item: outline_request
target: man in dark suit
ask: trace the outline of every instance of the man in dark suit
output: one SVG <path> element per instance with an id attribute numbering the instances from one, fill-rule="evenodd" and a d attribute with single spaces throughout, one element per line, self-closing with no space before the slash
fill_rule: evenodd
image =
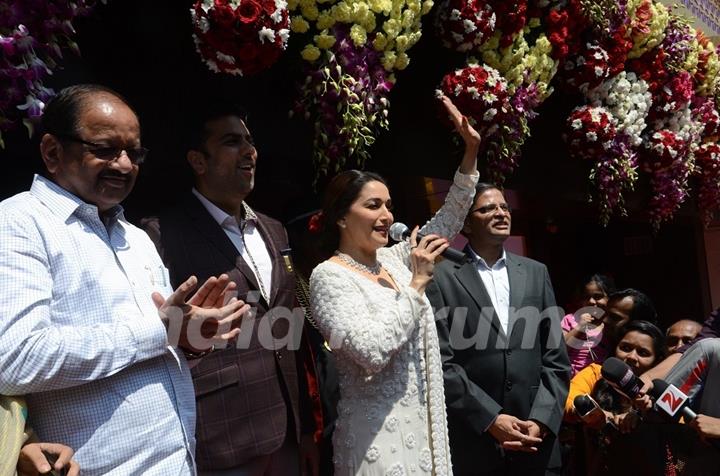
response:
<path id="1" fill-rule="evenodd" d="M 302 469 L 317 475 L 317 450 L 312 439 L 315 426 L 303 365 L 305 344 L 299 347 L 303 323 L 303 312 L 290 313 L 295 307 L 295 278 L 281 251 L 288 248 L 287 232 L 279 222 L 250 208 L 245 200 L 254 187 L 257 153 L 241 109 L 226 102 L 209 102 L 193 115 L 192 124 L 186 132 L 189 143 L 187 158 L 195 177 L 195 187 L 176 207 L 161 215 L 158 221 L 146 222 L 146 230 L 156 241 L 173 283 L 179 283 L 192 274 L 200 279 L 225 272 L 237 285 L 239 295 L 254 307 L 254 317 L 244 321 L 236 344 L 201 355 L 189 355 L 197 403 L 197 463 L 200 475 L 295 475 Z"/>
<path id="2" fill-rule="evenodd" d="M 466 252 L 472 259 L 463 265 L 446 261 L 437 266 L 427 294 L 435 310 L 443 364 L 451 451 L 455 475 L 526 475 L 559 474 L 561 463 L 557 436 L 568 391 L 570 368 L 560 326 L 562 311 L 556 307 L 554 294 L 546 267 L 540 263 L 505 251 L 502 245 L 510 234 L 511 214 L 502 192 L 494 185 L 479 183 L 473 206 L 466 219 L 462 233 L 470 240 Z"/>

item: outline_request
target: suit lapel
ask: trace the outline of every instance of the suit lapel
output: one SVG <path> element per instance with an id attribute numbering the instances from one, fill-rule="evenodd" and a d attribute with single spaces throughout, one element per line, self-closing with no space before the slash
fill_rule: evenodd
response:
<path id="1" fill-rule="evenodd" d="M 475 261 L 470 261 L 461 266 L 456 272 L 455 275 L 458 280 L 478 306 L 481 312 L 479 318 L 489 320 L 491 325 L 502 338 L 505 339 L 505 334 L 500 325 L 498 319 L 495 319 L 495 312 L 491 313 L 484 311 L 490 308 L 494 309 L 492 302 L 479 274 Z"/>
<path id="2" fill-rule="evenodd" d="M 518 309 L 522 306 L 523 298 L 525 294 L 527 271 L 520 261 L 516 259 L 516 256 L 510 253 L 506 253 L 506 258 L 508 273 L 510 292 L 510 308 Z"/>
<path id="3" fill-rule="evenodd" d="M 256 277 L 251 269 L 242 257 L 235 246 L 225 233 L 221 227 L 212 217 L 202 204 L 195 196 L 191 196 L 186 202 L 186 210 L 191 219 L 191 223 L 195 224 L 198 231 L 203 235 L 211 245 L 216 247 L 228 260 L 228 262 L 242 273 L 252 288 L 259 289 Z"/>

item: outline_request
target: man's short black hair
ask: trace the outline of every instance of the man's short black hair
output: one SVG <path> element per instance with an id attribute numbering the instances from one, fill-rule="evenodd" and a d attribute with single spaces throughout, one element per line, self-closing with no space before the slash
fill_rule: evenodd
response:
<path id="1" fill-rule="evenodd" d="M 96 84 L 79 84 L 64 88 L 50 100 L 44 109 L 41 119 L 43 132 L 58 136 L 77 135 L 79 131 L 78 126 L 80 114 L 88 99 L 92 96 L 99 94 L 106 94 L 115 97 L 127 106 L 137 117 L 137 112 L 121 94 L 105 86 Z"/>
<path id="2" fill-rule="evenodd" d="M 628 297 L 632 298 L 634 304 L 629 316 L 631 321 L 642 320 L 657 324 L 658 316 L 652 300 L 644 293 L 636 289 L 628 288 L 612 293 L 609 297 L 609 301 L 614 300 L 620 300 Z"/>
<path id="3" fill-rule="evenodd" d="M 247 113 L 245 108 L 238 103 L 227 99 L 217 99 L 202 102 L 196 105 L 191 112 L 187 115 L 185 127 L 186 150 L 203 150 L 204 144 L 208 137 L 208 133 L 206 126 L 208 122 L 224 117 L 234 116 L 240 118 L 247 124 Z"/>
<path id="4" fill-rule="evenodd" d="M 492 183 L 486 182 L 478 182 L 475 187 L 475 193 L 473 199 L 473 204 L 477 198 L 477 197 L 489 190 L 497 190 L 503 194 L 503 189 L 499 186 Z"/>

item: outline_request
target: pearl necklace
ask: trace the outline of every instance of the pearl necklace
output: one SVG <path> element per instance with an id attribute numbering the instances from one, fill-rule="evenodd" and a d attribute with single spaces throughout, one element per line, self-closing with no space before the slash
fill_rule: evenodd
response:
<path id="1" fill-rule="evenodd" d="M 335 254 L 340 260 L 352 267 L 360 271 L 365 272 L 372 275 L 379 275 L 381 271 L 382 267 L 381 263 L 379 262 L 371 266 L 368 266 L 359 262 L 354 259 L 349 255 L 338 251 L 336 251 Z"/>

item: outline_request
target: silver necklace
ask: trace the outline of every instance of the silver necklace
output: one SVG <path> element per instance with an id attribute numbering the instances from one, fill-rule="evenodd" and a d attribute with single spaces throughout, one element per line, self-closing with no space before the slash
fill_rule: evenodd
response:
<path id="1" fill-rule="evenodd" d="M 382 267 L 381 263 L 379 262 L 371 266 L 368 266 L 359 262 L 354 259 L 349 255 L 338 251 L 336 251 L 335 254 L 340 260 L 352 267 L 360 271 L 365 272 L 369 274 L 375 275 L 379 275 L 381 271 Z"/>

